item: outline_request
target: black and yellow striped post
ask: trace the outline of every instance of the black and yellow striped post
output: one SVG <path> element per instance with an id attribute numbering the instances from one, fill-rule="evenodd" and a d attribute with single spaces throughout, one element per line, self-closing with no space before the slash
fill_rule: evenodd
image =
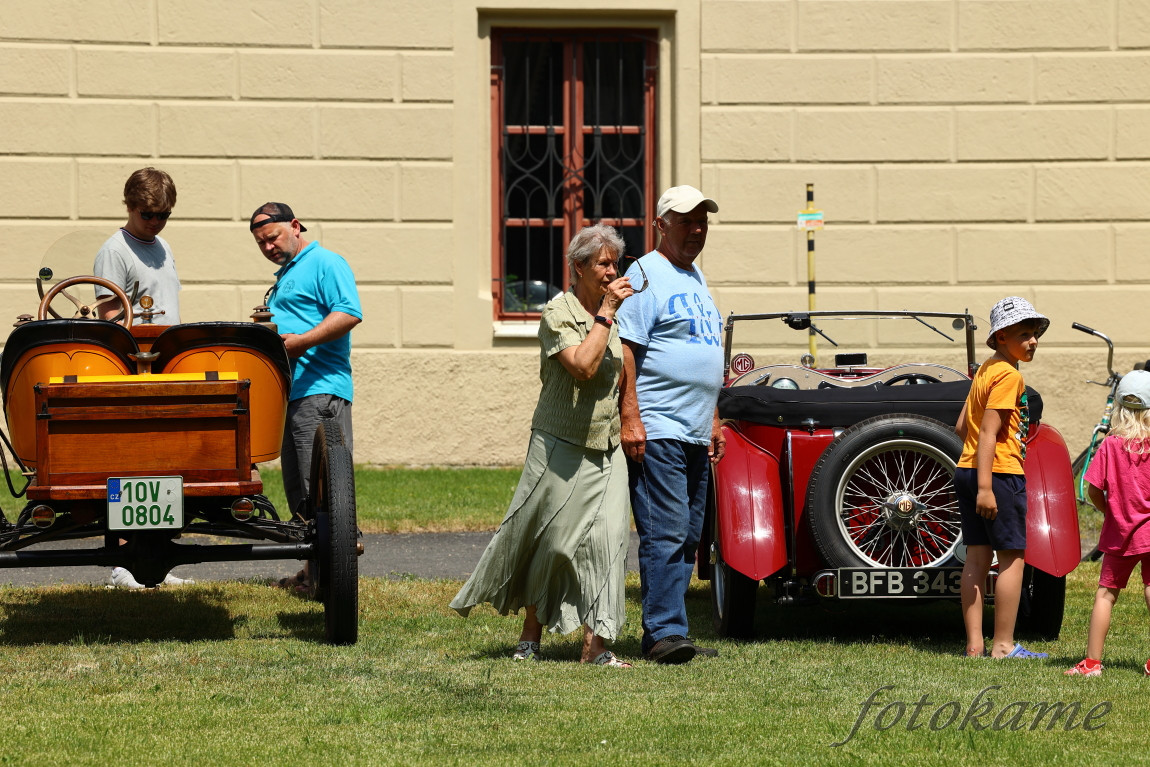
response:
<path id="1" fill-rule="evenodd" d="M 823 228 L 824 218 L 823 211 L 814 207 L 814 184 L 806 184 L 806 208 L 798 213 L 797 220 L 798 228 L 806 230 L 807 243 L 808 307 L 810 311 L 814 311 L 816 307 L 815 254 L 815 230 Z M 808 330 L 809 336 L 809 350 L 817 365 L 816 333 L 813 326 Z"/>

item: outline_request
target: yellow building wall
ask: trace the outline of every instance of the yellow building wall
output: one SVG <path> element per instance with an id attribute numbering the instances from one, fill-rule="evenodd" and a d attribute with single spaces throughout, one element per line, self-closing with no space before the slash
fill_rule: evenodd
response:
<path id="1" fill-rule="evenodd" d="M 538 384 L 533 328 L 492 322 L 489 37 L 492 26 L 639 26 L 660 32 L 657 183 L 698 185 L 720 203 L 702 263 L 724 313 L 802 308 L 806 305 L 806 242 L 792 224 L 810 182 L 829 223 L 816 239 L 819 308 L 903 308 L 987 311 L 1004 294 L 1024 294 L 1054 321 L 1035 362 L 1023 371 L 1045 396 L 1048 417 L 1076 444 L 1086 438 L 1103 391 L 1081 381 L 1102 376 L 1103 345 L 1069 329 L 1071 320 L 1098 327 L 1116 339 L 1122 371 L 1150 354 L 1138 312 L 1150 289 L 1150 0 L 487 0 L 51 0 L 3 0 L 0 34 L 0 319 L 35 310 L 34 276 L 42 256 L 59 237 L 80 231 L 87 250 L 123 223 L 122 184 L 131 170 L 152 164 L 173 174 L 180 198 L 164 236 L 173 246 L 184 287 L 180 305 L 184 320 L 245 319 L 273 279 L 245 226 L 252 209 L 269 199 L 288 202 L 320 242 L 347 257 L 359 279 L 366 320 L 354 333 L 356 460 L 376 464 L 514 464 L 522 458 Z M 802 346 L 760 350 L 790 360 Z M 921 355 L 906 341 L 891 360 Z"/>

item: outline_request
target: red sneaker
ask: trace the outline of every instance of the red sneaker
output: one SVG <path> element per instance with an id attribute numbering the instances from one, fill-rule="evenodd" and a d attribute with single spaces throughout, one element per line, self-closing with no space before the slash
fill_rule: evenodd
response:
<path id="1" fill-rule="evenodd" d="M 1150 676 L 1150 659 L 1148 659 L 1144 667 L 1144 672 L 1145 670 L 1146 675 Z"/>
<path id="2" fill-rule="evenodd" d="M 1086 677 L 1097 677 L 1102 675 L 1103 667 L 1100 662 L 1088 658 L 1081 661 L 1073 667 L 1063 673 L 1068 676 L 1079 675 Z M 1150 675 L 1150 667 L 1146 672 Z"/>

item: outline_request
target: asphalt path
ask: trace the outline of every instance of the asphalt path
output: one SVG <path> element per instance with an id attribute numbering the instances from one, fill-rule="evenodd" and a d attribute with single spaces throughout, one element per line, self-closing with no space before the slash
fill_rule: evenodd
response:
<path id="1" fill-rule="evenodd" d="M 396 579 L 411 577 L 434 579 L 464 579 L 469 576 L 492 535 L 489 531 L 456 533 L 380 534 L 363 535 L 364 552 L 359 561 L 360 576 Z M 295 573 L 299 564 L 292 560 L 263 561 L 215 562 L 179 566 L 172 571 L 175 575 L 200 581 L 275 579 Z M 59 584 L 103 584 L 109 575 L 109 568 L 90 566 L 54 567 L 11 568 L 0 570 L 0 584 L 31 586 Z M 627 563 L 628 570 L 638 570 L 637 534 L 632 531 Z M 52 545 L 58 547 L 88 548 L 99 544 L 91 539 Z"/>

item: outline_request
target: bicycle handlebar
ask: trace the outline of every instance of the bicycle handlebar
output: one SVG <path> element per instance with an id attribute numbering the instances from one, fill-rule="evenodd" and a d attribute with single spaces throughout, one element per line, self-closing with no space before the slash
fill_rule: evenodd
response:
<path id="1" fill-rule="evenodd" d="M 1097 337 L 1103 340 L 1108 345 L 1108 354 L 1107 367 L 1109 375 L 1108 385 L 1115 385 L 1120 377 L 1113 369 L 1114 346 L 1111 340 L 1108 336 L 1094 329 L 1077 322 L 1072 322 L 1072 328 Z"/>

